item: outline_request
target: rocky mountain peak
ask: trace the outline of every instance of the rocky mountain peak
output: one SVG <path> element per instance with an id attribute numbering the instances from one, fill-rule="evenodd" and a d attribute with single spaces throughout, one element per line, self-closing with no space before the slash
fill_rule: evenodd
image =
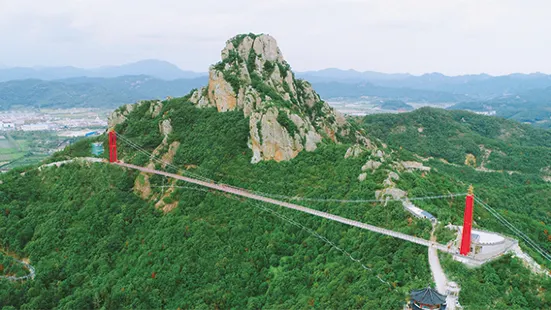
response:
<path id="1" fill-rule="evenodd" d="M 222 51 L 222 61 L 226 60 L 230 55 L 230 51 L 236 51 L 242 59 L 248 59 L 251 51 L 265 60 L 281 63 L 284 63 L 284 59 L 275 39 L 269 35 L 258 35 L 250 34 L 248 35 L 239 35 L 231 39 L 226 43 L 226 47 Z"/>
<path id="2" fill-rule="evenodd" d="M 221 61 L 209 68 L 209 85 L 191 93 L 190 101 L 198 107 L 216 107 L 219 112 L 242 110 L 245 116 L 250 118 L 250 137 L 249 144 L 254 154 L 251 161 L 255 163 L 264 160 L 290 160 L 303 150 L 312 151 L 325 139 L 329 141 L 338 142 L 350 134 L 349 125 L 344 116 L 337 112 L 323 101 L 308 82 L 296 79 L 289 64 L 285 61 L 275 39 L 268 35 L 245 34 L 236 36 L 227 41 L 221 53 Z"/>

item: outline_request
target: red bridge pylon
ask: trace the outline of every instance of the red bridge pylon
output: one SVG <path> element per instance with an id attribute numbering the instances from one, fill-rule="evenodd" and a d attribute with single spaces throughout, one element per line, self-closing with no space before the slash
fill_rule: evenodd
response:
<path id="1" fill-rule="evenodd" d="M 116 133 L 114 130 L 110 130 L 108 134 L 109 144 L 109 161 L 112 163 L 117 162 L 117 152 L 116 137 Z"/>
<path id="2" fill-rule="evenodd" d="M 472 228 L 474 193 L 472 185 L 469 188 L 468 196 L 467 194 L 466 199 L 466 204 L 464 214 L 464 222 L 462 232 L 462 238 L 460 250 L 460 254 L 466 256 L 469 254 L 471 245 L 471 232 Z"/>

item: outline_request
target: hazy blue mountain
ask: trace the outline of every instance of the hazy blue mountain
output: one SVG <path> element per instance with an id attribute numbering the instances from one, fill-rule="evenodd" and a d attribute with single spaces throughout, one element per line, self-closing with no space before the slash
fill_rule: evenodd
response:
<path id="1" fill-rule="evenodd" d="M 538 89 L 534 89 L 520 93 L 518 96 L 520 98 L 527 101 L 538 102 L 547 107 L 547 108 L 551 108 L 551 87 L 546 87 L 548 88 Z"/>
<path id="2" fill-rule="evenodd" d="M 186 79 L 199 77 L 207 75 L 207 73 L 199 73 L 191 71 L 185 71 L 173 64 L 165 61 L 155 60 L 145 60 L 137 62 L 126 64 L 119 66 L 112 66 L 89 70 L 92 72 L 85 76 L 100 77 L 115 77 L 131 75 L 146 75 L 162 79 L 169 80 L 186 78 Z"/>
<path id="3" fill-rule="evenodd" d="M 14 67 L 8 68 L 0 69 L 0 81 L 20 80 L 25 79 L 36 79 L 51 80 L 72 77 L 81 76 L 85 76 L 85 70 L 73 67 L 65 67 L 39 68 Z"/>
<path id="4" fill-rule="evenodd" d="M 428 74 L 418 77 L 411 78 L 395 83 L 391 83 L 379 82 L 378 84 L 387 86 L 398 87 L 405 87 L 419 89 L 436 90 L 468 95 L 473 97 L 486 98 L 498 97 L 506 95 L 515 94 L 532 89 L 543 88 L 551 86 L 551 76 L 539 74 L 518 74 L 494 77 L 487 75 L 470 75 L 450 77 L 438 74 Z"/>
<path id="5" fill-rule="evenodd" d="M 433 103 L 456 102 L 468 100 L 467 96 L 438 91 L 414 89 L 384 87 L 365 82 L 360 83 L 330 82 L 313 82 L 314 89 L 325 99 L 334 98 L 358 98 L 364 96 L 370 96 L 391 99 L 402 100 L 406 102 L 429 102 Z"/>
<path id="6" fill-rule="evenodd" d="M 434 91 L 444 93 L 450 93 L 462 95 L 479 100 L 485 100 L 502 96 L 521 93 L 533 89 L 551 87 L 551 76 L 542 73 L 526 74 L 513 74 L 502 76 L 492 76 L 485 74 L 454 76 L 447 76 L 440 73 L 429 73 L 418 76 L 405 73 L 390 74 L 371 71 L 344 70 L 332 68 L 296 73 L 297 77 L 304 79 L 317 84 L 339 82 L 337 83 L 360 84 L 367 83 L 376 86 L 394 89 L 403 88 L 413 90 Z M 16 67 L 12 68 L 0 67 L 0 81 L 28 79 L 53 80 L 81 77 L 98 77 L 109 78 L 132 75 L 146 75 L 165 80 L 186 79 L 206 76 L 207 72 L 195 72 L 182 70 L 173 64 L 165 61 L 149 59 L 118 66 L 111 66 L 89 69 L 85 69 L 68 66 L 64 67 L 36 67 L 30 68 Z M 409 98 L 399 90 L 396 99 Z M 412 98 L 420 98 L 415 94 Z"/>
<path id="7" fill-rule="evenodd" d="M 195 78 L 208 74 L 182 70 L 169 62 L 157 60 L 144 60 L 138 62 L 126 64 L 118 66 L 109 66 L 91 69 L 78 68 L 69 66 L 63 67 L 39 67 L 27 68 L 23 67 L 5 68 L 0 68 L 0 81 L 4 81 L 28 79 L 53 80 L 64 79 L 78 77 L 101 77 L 108 78 L 132 75 L 148 75 L 159 79 L 170 80 L 186 78 L 186 79 Z"/>
<path id="8" fill-rule="evenodd" d="M 551 76 L 542 73 L 524 74 L 517 73 L 503 76 L 493 76 L 486 74 L 451 76 L 447 76 L 440 73 L 429 73 L 418 76 L 407 74 L 390 74 L 368 71 L 364 72 L 360 72 L 352 70 L 328 69 L 317 71 L 313 71 L 297 73 L 297 76 L 307 79 L 312 82 L 320 83 L 325 82 L 335 82 L 357 84 L 357 83 L 368 82 L 374 85 L 395 88 L 404 88 L 437 91 L 466 95 L 480 99 L 486 99 L 524 92 L 533 89 L 551 87 Z"/>
<path id="9" fill-rule="evenodd" d="M 203 77 L 192 79 L 163 80 L 145 76 L 126 76 L 114 78 L 89 78 L 85 77 L 51 81 L 38 80 L 34 79 L 9 81 L 0 83 L 0 110 L 18 107 L 32 108 L 37 107 L 67 108 L 80 107 L 113 108 L 125 104 L 148 99 L 164 99 L 168 96 L 184 96 L 192 89 L 200 87 L 206 83 L 208 77 Z"/>
<path id="10" fill-rule="evenodd" d="M 399 73 L 397 74 L 390 74 L 371 71 L 360 72 L 355 70 L 343 70 L 335 68 L 329 68 L 317 71 L 298 72 L 296 73 L 297 77 L 313 82 L 342 82 L 357 83 L 362 81 L 395 80 L 404 79 L 412 75 Z"/>

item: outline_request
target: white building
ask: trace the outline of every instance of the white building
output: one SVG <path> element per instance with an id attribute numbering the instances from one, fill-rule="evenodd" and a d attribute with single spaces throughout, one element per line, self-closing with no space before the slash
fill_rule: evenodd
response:
<path id="1" fill-rule="evenodd" d="M 50 125 L 45 123 L 39 123 L 37 124 L 32 124 L 22 125 L 21 128 L 22 131 L 45 131 L 50 130 Z"/>
<path id="2" fill-rule="evenodd" d="M 0 130 L 4 131 L 8 131 L 15 130 L 15 124 L 13 123 L 6 123 L 0 122 Z"/>
<path id="3" fill-rule="evenodd" d="M 478 112 L 480 111 L 475 111 L 473 112 L 480 115 L 493 116 L 494 116 L 498 113 L 494 110 L 490 111 L 484 111 Z"/>
<path id="4" fill-rule="evenodd" d="M 406 199 L 402 201 L 403 206 L 405 209 L 416 217 L 422 219 L 428 219 L 431 221 L 436 221 L 436 218 L 431 214 L 426 211 L 421 209 L 417 207 L 407 199 Z"/>

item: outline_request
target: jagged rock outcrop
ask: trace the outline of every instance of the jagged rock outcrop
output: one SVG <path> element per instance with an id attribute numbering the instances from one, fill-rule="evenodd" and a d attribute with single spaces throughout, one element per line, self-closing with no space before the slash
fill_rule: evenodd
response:
<path id="1" fill-rule="evenodd" d="M 159 123 L 159 130 L 160 132 L 164 137 L 165 140 L 168 136 L 168 135 L 172 133 L 172 127 L 170 119 L 165 119 Z"/>
<path id="2" fill-rule="evenodd" d="M 467 166 L 471 166 L 471 167 L 475 168 L 477 167 L 476 158 L 473 154 L 467 154 L 465 160 L 464 164 Z"/>
<path id="3" fill-rule="evenodd" d="M 251 162 L 256 163 L 262 160 L 274 160 L 279 161 L 293 159 L 303 150 L 314 151 L 323 138 L 337 143 L 350 134 L 350 127 L 345 117 L 337 112 L 321 99 L 308 82 L 296 79 L 288 64 L 284 59 L 275 39 L 268 35 L 256 35 L 250 34 L 236 36 L 228 41 L 221 53 L 222 60 L 210 68 L 208 85 L 193 92 L 189 100 L 200 108 L 215 108 L 220 112 L 243 110 L 244 116 L 250 118 L 250 131 L 249 146 L 253 151 Z"/>
<path id="4" fill-rule="evenodd" d="M 356 144 L 347 149 L 347 150 L 344 157 L 345 159 L 350 158 L 355 158 L 359 156 L 365 152 L 365 148 L 358 144 Z"/>
<path id="5" fill-rule="evenodd" d="M 431 169 L 431 167 L 424 166 L 423 164 L 419 162 L 409 161 L 402 161 L 401 163 L 400 161 L 401 168 L 411 172 L 412 171 L 416 170 L 423 171 L 430 171 Z"/>
<path id="6" fill-rule="evenodd" d="M 292 159 L 302 150 L 312 151 L 316 149 L 317 145 L 322 139 L 320 135 L 316 133 L 311 124 L 306 124 L 301 118 L 293 114 L 288 116 L 287 111 L 272 107 L 264 112 L 254 112 L 250 118 L 250 146 L 253 151 L 252 163 L 256 163 L 262 160 L 272 160 L 279 161 Z M 297 129 L 291 132 L 282 124 L 278 121 L 282 112 L 292 123 Z"/>
<path id="7" fill-rule="evenodd" d="M 390 171 L 392 172 L 389 172 L 388 177 L 383 181 L 383 185 L 388 188 L 390 187 L 394 187 L 396 185 L 394 181 L 398 181 L 400 179 L 398 174 L 394 172 Z"/>
<path id="8" fill-rule="evenodd" d="M 151 103 L 149 111 L 149 114 L 151 114 L 151 117 L 154 118 L 158 116 L 162 110 L 163 106 L 163 104 L 161 101 L 157 101 Z"/>
<path id="9" fill-rule="evenodd" d="M 407 196 L 407 192 L 397 188 L 386 188 L 382 190 L 377 190 L 375 193 L 376 199 L 380 199 L 382 200 L 386 198 L 384 197 L 390 197 L 395 200 L 403 199 Z"/>
<path id="10" fill-rule="evenodd" d="M 111 113 L 108 118 L 108 124 L 109 128 L 112 128 L 119 124 L 125 122 L 127 114 L 128 115 L 129 114 L 137 107 L 142 103 L 140 102 L 139 102 L 135 104 L 127 104 L 122 106 Z"/>
<path id="11" fill-rule="evenodd" d="M 370 160 L 366 162 L 367 163 L 363 165 L 361 169 L 362 171 L 366 171 L 369 170 L 374 171 L 379 168 L 382 164 L 382 163 L 372 160 Z"/>

